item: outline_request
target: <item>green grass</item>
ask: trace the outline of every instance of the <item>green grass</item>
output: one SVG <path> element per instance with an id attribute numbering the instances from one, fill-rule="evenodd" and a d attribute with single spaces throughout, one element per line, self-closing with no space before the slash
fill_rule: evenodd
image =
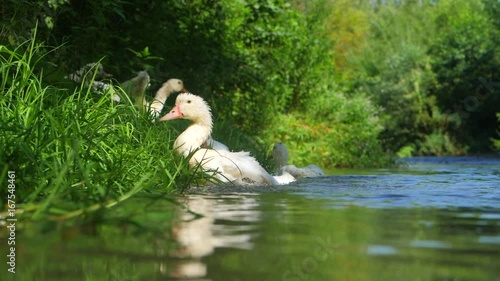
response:
<path id="1" fill-rule="evenodd" d="M 33 219 L 63 219 L 84 216 L 98 210 L 109 208 L 140 193 L 150 192 L 179 192 L 188 186 L 211 179 L 194 169 L 189 169 L 186 160 L 173 155 L 172 144 L 179 132 L 167 124 L 154 122 L 147 112 L 136 109 L 123 91 L 116 86 L 110 91 L 99 94 L 81 85 L 73 91 L 45 85 L 43 79 L 44 69 L 38 65 L 46 53 L 42 46 L 35 45 L 34 41 L 29 41 L 13 50 L 0 46 L 1 74 L 0 95 L 0 109 L 2 113 L 0 123 L 0 181 L 3 187 L 8 185 L 7 171 L 15 171 L 15 193 L 16 209 L 24 212 L 23 216 Z M 112 100 L 113 93 L 119 93 L 123 102 L 118 104 Z M 7 195 L 7 188 L 1 188 L 0 194 L 3 203 Z M 91 81 L 94 77 L 85 77 Z"/>

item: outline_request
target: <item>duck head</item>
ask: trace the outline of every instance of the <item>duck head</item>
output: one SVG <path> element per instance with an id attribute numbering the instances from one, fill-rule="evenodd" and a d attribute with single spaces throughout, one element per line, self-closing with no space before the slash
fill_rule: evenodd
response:
<path id="1" fill-rule="evenodd" d="M 190 93 L 182 93 L 177 96 L 175 105 L 169 113 L 158 120 L 161 121 L 166 121 L 180 118 L 185 119 L 191 120 L 195 123 L 204 124 L 208 125 L 212 128 L 212 120 L 210 108 L 206 102 L 200 97 Z"/>
<path id="2" fill-rule="evenodd" d="M 169 92 L 175 93 L 176 92 L 187 93 L 188 91 L 184 86 L 183 81 L 179 79 L 173 78 L 168 80 L 163 84 L 162 88 L 169 89 Z"/>

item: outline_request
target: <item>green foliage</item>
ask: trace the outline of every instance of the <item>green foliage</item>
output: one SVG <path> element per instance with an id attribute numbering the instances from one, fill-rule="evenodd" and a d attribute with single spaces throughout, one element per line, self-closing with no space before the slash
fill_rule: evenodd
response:
<path id="1" fill-rule="evenodd" d="M 35 211 L 34 217 L 44 214 L 60 215 L 67 214 L 77 215 L 111 206 L 141 191 L 157 189 L 169 191 L 192 184 L 204 177 L 188 169 L 186 161 L 177 161 L 171 148 L 176 132 L 163 125 L 153 124 L 149 114 L 137 110 L 125 94 L 117 87 L 112 91 L 98 94 L 80 85 L 73 93 L 50 86 L 42 86 L 42 72 L 35 59 L 41 60 L 45 55 L 43 48 L 30 41 L 13 50 L 0 46 L 1 69 L 0 106 L 2 113 L 0 125 L 0 163 L 1 179 L 5 179 L 7 171 L 14 171 L 16 175 L 16 202 L 23 203 L 27 210 Z M 111 99 L 114 92 L 119 94 L 125 103 L 117 104 Z M 6 190 L 1 190 L 2 197 L 6 198 Z M 86 77 L 88 81 L 93 82 L 93 77 Z"/>
<path id="2" fill-rule="evenodd" d="M 383 152 L 377 138 L 382 128 L 376 115 L 376 110 L 366 97 L 360 95 L 348 98 L 333 89 L 310 100 L 311 105 L 307 110 L 288 114 L 278 115 L 273 123 L 273 138 L 285 143 L 289 149 L 291 164 L 302 166 L 313 163 L 321 163 L 326 170 L 336 167 L 350 167 L 385 166 L 391 162 L 392 154 Z"/>
<path id="3" fill-rule="evenodd" d="M 454 1 L 443 1 L 441 11 L 437 13 L 435 21 L 437 30 L 441 36 L 437 38 L 430 48 L 429 53 L 433 59 L 432 65 L 437 79 L 437 84 L 431 90 L 435 93 L 439 106 L 445 111 L 450 111 L 458 113 L 462 121 L 460 128 L 450 131 L 460 143 L 470 144 L 471 150 L 476 151 L 484 150 L 489 147 L 488 139 L 495 134 L 495 113 L 498 109 L 500 102 L 499 96 L 494 94 L 495 90 L 485 84 L 497 81 L 500 77 L 495 70 L 498 66 L 499 61 L 495 59 L 495 53 L 498 49 L 495 43 L 498 32 L 494 32 L 491 20 L 487 17 L 485 4 L 481 1 L 462 1 L 458 4 Z"/>
<path id="4" fill-rule="evenodd" d="M 451 1 L 443 0 L 436 3 L 424 1 L 403 1 L 396 3 L 375 4 L 364 8 L 371 18 L 370 27 L 365 36 L 365 42 L 361 50 L 350 57 L 354 79 L 346 83 L 356 91 L 367 93 L 375 103 L 383 108 L 382 118 L 384 128 L 381 138 L 385 147 L 400 151 L 399 155 L 418 154 L 431 155 L 462 154 L 468 151 L 484 151 L 489 149 L 488 139 L 494 134 L 494 115 L 500 103 L 498 96 L 493 94 L 494 90 L 490 84 L 499 78 L 494 70 L 498 65 L 497 47 L 498 33 L 492 23 L 492 8 L 499 6 L 498 1 Z"/>

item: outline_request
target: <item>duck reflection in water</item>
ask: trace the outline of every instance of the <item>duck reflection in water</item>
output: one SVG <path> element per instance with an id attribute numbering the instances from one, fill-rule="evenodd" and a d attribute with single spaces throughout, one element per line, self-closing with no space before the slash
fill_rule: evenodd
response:
<path id="1" fill-rule="evenodd" d="M 256 223 L 260 220 L 261 214 L 257 209 L 259 205 L 257 199 L 246 194 L 239 194 L 235 195 L 219 195 L 212 197 L 208 195 L 187 195 L 182 202 L 183 206 L 178 208 L 177 221 L 172 229 L 172 237 L 178 243 L 178 247 L 171 255 L 174 259 L 179 259 L 172 268 L 165 263 L 160 263 L 160 272 L 167 273 L 171 278 L 182 279 L 202 278 L 207 276 L 207 265 L 200 259 L 212 254 L 216 248 L 226 248 L 250 250 L 254 247 L 252 240 L 257 234 Z M 244 225 L 231 224 L 236 221 L 248 223 Z"/>

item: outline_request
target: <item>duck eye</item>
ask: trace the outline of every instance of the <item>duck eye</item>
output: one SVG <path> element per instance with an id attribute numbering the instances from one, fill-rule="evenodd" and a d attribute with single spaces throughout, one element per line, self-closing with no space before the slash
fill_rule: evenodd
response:
<path id="1" fill-rule="evenodd" d="M 187 102 L 188 104 L 191 103 L 191 100 L 188 100 Z"/>

